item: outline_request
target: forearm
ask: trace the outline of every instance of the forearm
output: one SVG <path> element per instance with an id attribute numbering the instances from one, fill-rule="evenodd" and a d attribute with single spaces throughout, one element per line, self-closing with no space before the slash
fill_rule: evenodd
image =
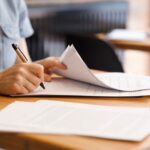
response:
<path id="1" fill-rule="evenodd" d="M 27 44 L 25 39 L 21 39 L 18 41 L 19 47 L 20 47 L 22 51 L 25 55 L 30 63 L 31 62 L 32 62 L 31 58 L 29 54 L 28 47 L 27 49 Z M 19 57 L 17 55 L 16 62 L 16 63 L 20 63 L 21 61 Z"/>

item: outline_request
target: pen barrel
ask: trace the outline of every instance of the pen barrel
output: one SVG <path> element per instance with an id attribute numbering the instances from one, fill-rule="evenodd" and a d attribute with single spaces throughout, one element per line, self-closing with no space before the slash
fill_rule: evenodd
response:
<path id="1" fill-rule="evenodd" d="M 19 49 L 16 49 L 16 52 L 19 58 L 22 62 L 27 63 L 28 61 L 27 60 L 22 54 Z"/>

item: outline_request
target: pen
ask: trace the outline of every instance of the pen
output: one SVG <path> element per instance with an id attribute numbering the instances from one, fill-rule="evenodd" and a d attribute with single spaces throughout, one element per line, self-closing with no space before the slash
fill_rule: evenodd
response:
<path id="1" fill-rule="evenodd" d="M 28 61 L 28 60 L 24 54 L 18 46 L 17 44 L 12 44 L 12 46 L 20 59 L 21 59 L 22 62 L 27 63 Z M 44 90 L 45 88 L 45 87 L 42 81 L 40 84 L 40 85 Z"/>

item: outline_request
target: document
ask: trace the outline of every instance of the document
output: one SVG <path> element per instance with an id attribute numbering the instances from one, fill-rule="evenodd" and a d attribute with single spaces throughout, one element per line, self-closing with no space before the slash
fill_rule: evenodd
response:
<path id="1" fill-rule="evenodd" d="M 146 76 L 137 75 L 121 73 L 106 73 L 95 75 L 92 73 L 83 61 L 77 52 L 73 45 L 71 47 L 69 46 L 62 56 L 61 59 L 62 62 L 67 65 L 68 69 L 64 71 L 64 70 L 57 69 L 55 72 L 65 77 L 79 81 L 85 82 L 90 84 L 99 86 L 107 88 L 112 89 L 123 91 L 134 91 L 146 89 L 150 89 L 150 77 Z"/>
<path id="2" fill-rule="evenodd" d="M 50 134 L 76 135 L 94 137 L 112 139 L 121 140 L 136 141 L 140 141 L 150 134 L 150 109 L 146 108 L 118 107 L 102 106 L 87 104 L 76 103 L 55 101 L 55 100 L 40 100 L 36 102 L 15 102 L 7 106 L 7 107 L 0 111 L 0 132 L 22 132 Z"/>
<path id="3" fill-rule="evenodd" d="M 127 40 L 138 41 L 142 41 L 146 40 L 149 36 L 149 33 L 144 32 L 134 31 L 130 30 L 132 31 L 125 29 L 116 29 L 114 30 L 113 30 L 109 33 L 107 34 L 106 38 L 109 40 Z"/>
<path id="4" fill-rule="evenodd" d="M 67 65 L 68 69 L 66 70 L 55 69 L 54 72 L 62 76 L 64 78 L 55 78 L 50 82 L 44 83 L 46 88 L 46 90 L 41 89 L 40 87 L 28 94 L 22 96 L 49 95 L 62 96 L 60 95 L 69 96 L 87 96 L 108 97 L 130 97 L 143 96 L 150 95 L 150 77 L 148 76 L 139 75 L 122 73 L 107 73 L 93 74 L 87 66 L 83 61 L 76 50 L 72 44 L 72 46 L 68 46 L 64 53 L 62 54 L 61 59 L 62 62 Z"/>

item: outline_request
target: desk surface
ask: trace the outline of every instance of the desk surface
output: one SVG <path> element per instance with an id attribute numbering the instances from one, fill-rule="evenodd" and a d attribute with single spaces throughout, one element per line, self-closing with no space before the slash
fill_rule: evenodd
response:
<path id="1" fill-rule="evenodd" d="M 16 133 L 0 133 L 0 147 L 4 147 L 7 149 L 17 149 L 19 150 L 27 148 L 30 150 L 34 149 L 39 150 L 43 149 L 45 150 L 50 149 L 50 148 L 54 150 L 57 149 L 65 150 L 70 149 L 68 150 L 74 149 L 79 150 L 101 150 L 99 149 L 106 150 L 135 150 L 141 148 L 145 148 L 149 145 L 150 148 L 150 137 L 146 138 L 144 141 L 140 142 L 135 142 L 119 141 L 102 139 L 98 138 L 94 138 L 78 136 L 48 135 L 32 134 Z M 34 98 L 30 97 L 26 98 L 16 98 L 0 96 L 0 106 L 1 110 L 3 108 L 12 102 L 17 101 L 35 101 L 41 99 L 55 100 L 71 102 L 76 102 L 94 104 L 98 105 L 117 106 L 123 106 L 142 107 L 150 107 L 150 97 L 132 98 L 75 98 L 71 97 L 67 98 L 66 97 L 62 98 L 54 97 Z"/>
<path id="2" fill-rule="evenodd" d="M 117 40 L 111 39 L 107 40 L 107 41 L 118 48 L 126 49 L 141 50 L 146 51 L 150 51 L 150 38 L 147 38 L 147 39 L 139 41 L 132 40 L 128 39 L 130 40 L 123 40 L 121 39 Z M 97 34 L 96 37 L 103 40 L 107 39 L 105 37 L 105 35 L 101 34 Z"/>

